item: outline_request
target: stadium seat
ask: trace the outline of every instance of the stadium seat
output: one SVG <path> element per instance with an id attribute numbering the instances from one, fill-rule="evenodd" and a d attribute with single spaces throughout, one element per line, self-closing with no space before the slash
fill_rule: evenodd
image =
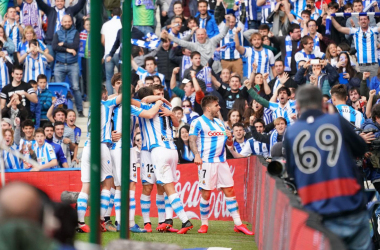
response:
<path id="1" fill-rule="evenodd" d="M 56 92 L 65 95 L 67 98 L 67 94 L 70 89 L 70 85 L 68 83 L 64 82 L 59 82 L 61 83 L 49 83 L 49 89 L 56 97 Z M 68 107 L 68 109 L 73 109 L 73 104 L 72 100 L 68 99 L 67 105 Z"/>

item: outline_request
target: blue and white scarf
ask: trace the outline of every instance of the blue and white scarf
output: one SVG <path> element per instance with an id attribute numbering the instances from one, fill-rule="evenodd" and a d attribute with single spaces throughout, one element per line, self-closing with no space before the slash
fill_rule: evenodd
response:
<path id="1" fill-rule="evenodd" d="M 158 37 L 158 36 L 153 33 L 148 33 L 142 38 L 145 40 L 131 39 L 131 44 L 134 45 L 145 48 L 150 49 L 156 49 L 160 45 L 161 41 Z M 149 40 L 149 41 L 146 40 L 150 39 Z"/>
<path id="2" fill-rule="evenodd" d="M 212 87 L 211 76 L 211 68 L 206 66 L 201 70 L 200 70 L 196 76 L 199 79 L 205 82 L 206 86 L 206 90 L 207 92 L 211 92 L 213 91 Z"/>
<path id="3" fill-rule="evenodd" d="M 57 13 L 57 17 L 56 22 L 55 29 L 54 33 L 55 32 L 59 30 L 61 26 L 61 22 L 63 17 L 65 14 L 65 8 L 62 8 L 60 11 L 56 6 L 55 9 Z"/>
<path id="4" fill-rule="evenodd" d="M 288 34 L 285 39 L 286 59 L 285 57 L 285 71 L 291 71 L 291 67 L 292 53 L 292 41 L 290 36 Z M 300 41 L 297 44 L 297 48 L 299 47 Z"/>
<path id="5" fill-rule="evenodd" d="M 277 142 L 278 133 L 276 129 L 274 129 L 270 136 L 270 146 L 269 150 L 273 149 L 272 148 L 278 141 Z"/>
<path id="6" fill-rule="evenodd" d="M 190 56 L 188 56 L 184 55 L 182 58 L 181 73 L 181 79 L 185 78 L 184 77 L 184 74 L 185 70 L 189 68 L 190 66 L 191 68 L 192 63 L 190 59 Z"/>
<path id="7" fill-rule="evenodd" d="M 145 5 L 145 8 L 148 9 L 155 9 L 155 4 L 154 6 L 153 0 L 135 0 L 135 4 L 136 6 Z"/>
<path id="8" fill-rule="evenodd" d="M 191 102 L 193 108 L 195 104 L 195 100 L 196 94 L 195 92 L 190 95 L 192 96 L 187 96 L 185 95 L 182 100 L 182 101 L 186 101 L 187 100 Z"/>

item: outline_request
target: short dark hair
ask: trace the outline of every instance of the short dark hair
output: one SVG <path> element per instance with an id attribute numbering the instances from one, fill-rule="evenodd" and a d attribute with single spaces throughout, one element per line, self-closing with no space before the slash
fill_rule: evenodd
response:
<path id="1" fill-rule="evenodd" d="M 310 40 L 314 41 L 312 37 L 308 35 L 307 35 L 303 37 L 302 36 L 301 43 L 301 44 L 306 45 L 307 45 L 308 41 Z"/>
<path id="2" fill-rule="evenodd" d="M 40 133 L 44 135 L 45 137 L 44 129 L 40 127 L 41 128 L 37 128 L 35 131 L 34 135 L 37 135 L 35 134 Z"/>
<path id="3" fill-rule="evenodd" d="M 140 88 L 137 92 L 138 98 L 141 100 L 147 96 L 153 95 L 153 91 L 152 88 L 148 87 L 142 87 L 144 88 Z"/>
<path id="4" fill-rule="evenodd" d="M 352 10 L 353 6 L 351 3 L 347 3 L 343 6 L 343 10 L 346 10 L 350 8 L 351 8 Z"/>
<path id="5" fill-rule="evenodd" d="M 153 61 L 156 66 L 157 64 L 155 58 L 151 56 L 149 56 L 145 58 L 144 62 L 144 66 L 146 66 L 146 62 L 149 61 Z"/>
<path id="6" fill-rule="evenodd" d="M 132 57 L 134 58 L 138 56 L 139 56 L 140 51 L 141 53 L 142 48 L 138 46 L 133 45 L 131 51 Z"/>
<path id="7" fill-rule="evenodd" d="M 244 124 L 240 122 L 236 122 L 238 123 L 233 124 L 232 129 L 235 127 L 240 127 L 244 128 Z"/>
<path id="8" fill-rule="evenodd" d="M 144 79 L 146 83 L 147 80 L 155 81 L 154 80 L 153 76 L 148 76 Z"/>
<path id="9" fill-rule="evenodd" d="M 118 81 L 122 80 L 122 77 L 121 72 L 117 72 L 119 73 L 114 74 L 111 79 L 111 85 L 114 86 L 116 85 L 114 84 Z"/>
<path id="10" fill-rule="evenodd" d="M 288 30 L 288 34 L 293 33 L 295 29 L 301 29 L 300 26 L 300 25 L 293 23 L 291 25 L 290 23 Z"/>
<path id="11" fill-rule="evenodd" d="M 173 108 L 172 111 L 173 112 L 179 111 L 183 112 L 183 111 L 182 107 L 177 106 Z"/>
<path id="12" fill-rule="evenodd" d="M 34 80 L 29 80 L 28 84 L 32 85 L 36 85 L 38 83 Z"/>
<path id="13" fill-rule="evenodd" d="M 284 66 L 284 62 L 280 59 L 278 59 L 274 62 L 276 63 L 277 62 L 281 62 Z"/>
<path id="14" fill-rule="evenodd" d="M 376 104 L 372 107 L 371 116 L 373 121 L 375 122 L 376 120 L 376 118 L 380 118 L 380 104 Z"/>
<path id="15" fill-rule="evenodd" d="M 164 90 L 164 86 L 162 85 L 155 84 L 151 86 L 150 86 L 154 92 L 154 90 L 159 90 L 161 90 L 159 91 Z"/>
<path id="16" fill-rule="evenodd" d="M 215 96 L 208 95 L 210 96 L 206 96 L 202 99 L 201 104 L 202 110 L 206 110 L 204 109 L 210 104 L 214 102 L 218 102 L 220 100 Z"/>
<path id="17" fill-rule="evenodd" d="M 311 14 L 311 11 L 307 10 L 303 10 L 301 13 L 301 16 L 304 14 L 308 15 L 310 18 Z"/>
<path id="18" fill-rule="evenodd" d="M 192 52 L 191 53 L 190 57 L 192 60 L 194 56 L 197 55 L 201 56 L 201 55 L 198 51 L 194 51 Z"/>
<path id="19" fill-rule="evenodd" d="M 352 3 L 352 4 L 357 3 L 361 3 L 363 6 L 362 0 L 354 0 Z"/>
<path id="20" fill-rule="evenodd" d="M 29 126 L 34 128 L 34 124 L 32 120 L 28 119 L 27 119 L 21 123 L 21 128 L 24 129 L 24 128 Z"/>
<path id="21" fill-rule="evenodd" d="M 338 48 L 339 46 L 342 50 L 343 51 L 350 51 L 350 47 L 351 49 L 350 45 L 349 45 L 346 43 L 340 43 L 339 45 L 338 43 Z"/>
<path id="22" fill-rule="evenodd" d="M 47 81 L 47 76 L 43 74 L 41 74 L 37 76 L 37 82 L 42 79 L 43 79 Z"/>
<path id="23" fill-rule="evenodd" d="M 353 87 L 349 89 L 348 92 L 349 94 L 355 91 L 360 95 L 360 91 L 359 88 L 355 87 Z"/>
<path id="24" fill-rule="evenodd" d="M 258 120 L 254 121 L 253 125 L 255 125 L 257 123 L 261 123 L 263 125 L 264 129 L 266 125 L 264 120 L 260 119 L 256 119 Z"/>
<path id="25" fill-rule="evenodd" d="M 21 65 L 17 64 L 16 63 L 13 67 L 12 71 L 13 73 L 17 70 L 23 71 L 23 67 Z"/>
<path id="26" fill-rule="evenodd" d="M 198 7 L 200 3 L 206 3 L 206 6 L 208 6 L 208 2 L 205 0 L 199 0 L 197 4 Z"/>
<path id="27" fill-rule="evenodd" d="M 58 121 L 54 123 L 54 131 L 56 127 L 57 126 L 61 125 L 65 126 L 65 124 L 63 122 L 59 121 Z"/>
<path id="28" fill-rule="evenodd" d="M 270 28 L 267 24 L 263 24 L 259 26 L 258 29 L 259 30 L 268 30 L 269 32 Z"/>
<path id="29" fill-rule="evenodd" d="M 190 16 L 187 20 L 187 24 L 188 23 L 191 21 L 197 22 L 196 23 L 199 27 L 199 22 L 197 18 L 196 20 L 196 18 L 191 16 L 191 18 Z"/>
<path id="30" fill-rule="evenodd" d="M 38 46 L 39 46 L 39 43 L 37 39 L 33 39 L 29 41 L 29 46 L 33 45 Z"/>
<path id="31" fill-rule="evenodd" d="M 338 10 L 339 8 L 339 4 L 335 2 L 331 2 L 328 4 L 328 8 L 333 8 Z"/>
<path id="32" fill-rule="evenodd" d="M 335 95 L 339 100 L 346 100 L 347 94 L 347 89 L 345 85 L 341 84 L 336 84 L 338 85 L 334 85 L 331 89 L 331 96 Z"/>
<path id="33" fill-rule="evenodd" d="M 121 16 L 122 12 L 121 8 L 119 7 L 115 7 L 117 8 L 113 8 L 112 11 L 112 15 L 115 16 Z"/>
<path id="34" fill-rule="evenodd" d="M 307 22 L 307 26 L 308 26 L 310 22 L 314 22 L 317 26 L 317 22 L 315 20 L 311 19 Z"/>
<path id="35" fill-rule="evenodd" d="M 45 124 L 44 122 L 43 129 L 45 130 L 47 128 L 53 128 L 54 130 L 54 127 L 52 123 L 50 122 L 46 122 Z"/>
<path id="36" fill-rule="evenodd" d="M 285 91 L 289 97 L 290 95 L 291 97 L 291 92 L 289 88 L 284 86 L 279 88 L 277 93 L 280 94 L 280 92 Z"/>
<path id="37" fill-rule="evenodd" d="M 64 116 L 67 117 L 67 113 L 66 109 L 62 108 L 58 108 L 54 110 L 53 113 L 53 119 L 55 117 L 58 112 L 62 112 L 66 115 Z"/>
<path id="38" fill-rule="evenodd" d="M 173 4 L 173 8 L 174 6 L 175 5 L 180 4 L 183 8 L 183 5 L 181 1 L 175 1 Z"/>

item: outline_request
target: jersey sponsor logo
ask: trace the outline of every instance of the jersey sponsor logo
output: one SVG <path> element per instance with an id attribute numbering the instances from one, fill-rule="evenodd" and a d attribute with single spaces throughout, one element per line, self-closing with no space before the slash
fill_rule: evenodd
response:
<path id="1" fill-rule="evenodd" d="M 173 138 L 168 138 L 162 135 L 161 136 L 161 140 L 164 141 L 174 141 Z"/>
<path id="2" fill-rule="evenodd" d="M 208 134 L 208 136 L 225 136 L 225 132 L 215 131 L 209 131 Z"/>
<path id="3" fill-rule="evenodd" d="M 191 125 L 190 129 L 189 134 L 192 134 L 194 132 L 195 126 L 193 125 Z"/>

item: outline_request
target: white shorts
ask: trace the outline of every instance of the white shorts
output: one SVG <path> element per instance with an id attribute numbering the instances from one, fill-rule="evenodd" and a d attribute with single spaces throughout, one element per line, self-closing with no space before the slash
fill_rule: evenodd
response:
<path id="1" fill-rule="evenodd" d="M 105 180 L 107 176 L 113 176 L 112 165 L 112 161 L 109 147 L 104 143 L 101 143 L 101 183 Z M 85 183 L 89 183 L 90 181 L 90 168 L 91 170 L 90 161 L 90 143 L 88 142 L 87 141 L 83 149 L 81 163 L 81 181 Z"/>
<path id="2" fill-rule="evenodd" d="M 216 188 L 220 189 L 221 188 L 233 187 L 234 183 L 231 172 L 229 166 L 227 162 L 221 162 L 219 163 L 203 163 L 202 166 L 198 166 L 199 187 L 205 190 L 212 190 Z"/>
<path id="3" fill-rule="evenodd" d="M 155 172 L 157 181 L 157 184 L 166 184 L 176 182 L 176 169 L 178 162 L 178 154 L 177 150 L 164 148 L 162 147 L 157 147 L 152 150 L 151 153 L 152 162 L 156 163 L 155 164 Z"/>
<path id="4" fill-rule="evenodd" d="M 151 158 L 151 152 L 143 150 L 141 150 L 141 154 L 140 155 L 141 159 L 140 170 L 141 180 L 143 185 L 146 184 L 155 184 L 156 182 L 155 167 L 152 162 L 153 162 Z"/>
<path id="5" fill-rule="evenodd" d="M 114 182 L 115 186 L 121 186 L 121 167 L 122 165 L 121 160 L 122 150 L 120 147 L 116 147 L 116 148 L 111 150 L 111 155 L 113 164 L 114 172 L 113 170 L 114 176 Z M 134 148 L 130 148 L 130 181 L 133 182 L 137 182 L 137 156 L 136 151 Z"/>

